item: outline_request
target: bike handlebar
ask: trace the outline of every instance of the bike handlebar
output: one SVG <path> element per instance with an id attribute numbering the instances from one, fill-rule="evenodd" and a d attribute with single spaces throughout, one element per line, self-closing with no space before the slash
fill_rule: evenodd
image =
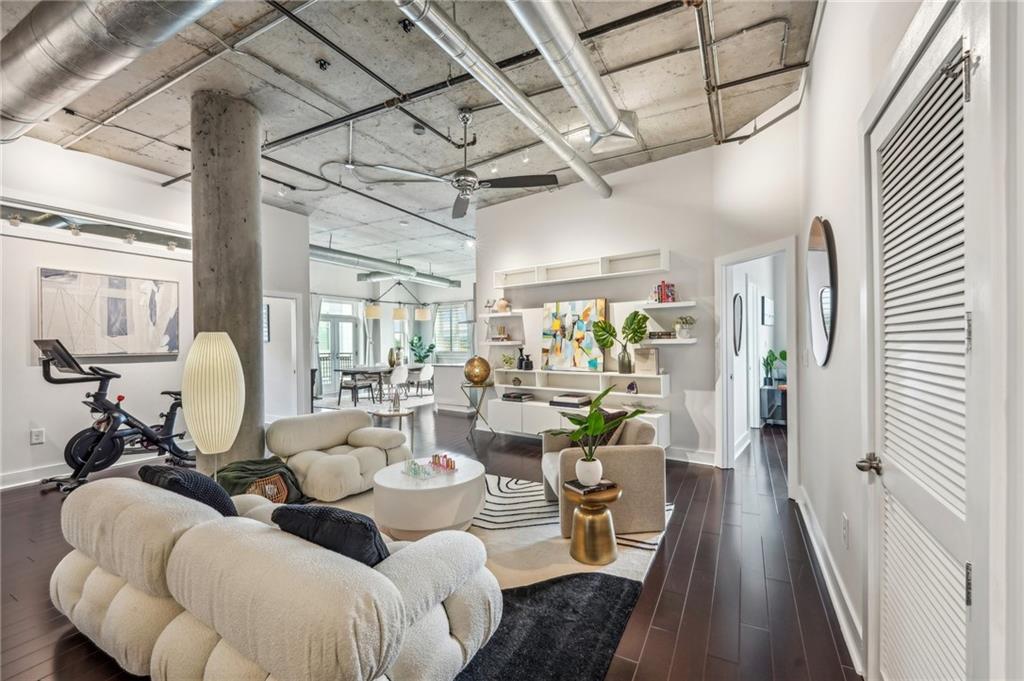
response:
<path id="1" fill-rule="evenodd" d="M 42 371 L 44 379 L 49 383 L 56 384 L 69 384 L 102 381 L 106 381 L 115 378 L 120 378 L 120 374 L 98 367 L 89 367 L 89 373 L 74 377 L 61 378 L 53 375 L 51 371 L 51 366 L 52 360 L 47 358 L 42 358 Z"/>

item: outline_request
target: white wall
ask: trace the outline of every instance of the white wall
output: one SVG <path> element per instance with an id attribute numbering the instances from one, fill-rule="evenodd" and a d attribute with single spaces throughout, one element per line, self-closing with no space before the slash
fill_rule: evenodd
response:
<path id="1" fill-rule="evenodd" d="M 192 336 L 192 283 L 190 253 L 137 243 L 129 247 L 119 241 L 86 235 L 75 237 L 25 225 L 15 228 L 4 224 L 0 238 L 2 273 L 0 324 L 3 330 L 0 388 L 0 487 L 65 472 L 62 449 L 70 435 L 88 425 L 88 412 L 79 402 L 88 387 L 54 386 L 43 382 L 31 341 L 39 335 L 36 317 L 38 268 L 44 266 L 167 279 L 179 281 L 181 351 L 176 360 L 111 363 L 112 368 L 125 376 L 114 384 L 113 390 L 128 396 L 127 407 L 131 412 L 155 417 L 166 406 L 158 391 L 180 387 L 181 370 Z M 190 187 L 186 182 L 166 189 L 159 186 L 166 177 L 92 155 L 65 151 L 53 145 L 26 137 L 0 148 L 0 191 L 5 199 L 31 202 L 190 233 Z M 308 320 L 308 229 L 306 217 L 263 205 L 262 220 L 264 291 L 293 297 Z M 308 402 L 309 347 L 308 324 L 298 326 L 301 376 L 295 379 L 301 411 Z M 47 444 L 28 447 L 28 430 L 36 426 L 47 430 Z"/>
<path id="2" fill-rule="evenodd" d="M 800 152 L 805 173 L 799 234 L 801 251 L 806 248 L 807 227 L 817 214 L 831 221 L 835 236 L 838 266 L 837 322 L 831 359 L 826 367 L 818 367 L 809 355 L 806 304 L 798 305 L 801 367 L 799 416 L 800 476 L 806 496 L 806 504 L 827 556 L 826 570 L 833 570 L 841 597 L 836 608 L 854 640 L 854 655 L 863 651 L 862 628 L 865 617 L 868 489 L 853 463 L 861 457 L 862 428 L 860 303 L 866 268 L 863 214 L 863 149 L 858 123 L 917 7 L 917 3 L 889 2 L 830 2 L 825 6 L 817 49 L 814 54 L 805 99 L 800 112 Z M 849 549 L 842 542 L 842 514 L 849 517 Z M 799 301 L 806 301 L 803 267 L 798 273 Z"/>
<path id="3" fill-rule="evenodd" d="M 271 421 L 284 416 L 295 416 L 299 411 L 299 393 L 297 383 L 298 368 L 297 313 L 295 301 L 289 298 L 265 297 L 263 303 L 269 307 L 269 342 L 265 341 L 263 345 L 264 379 L 264 409 L 267 420 Z"/>
<path id="4" fill-rule="evenodd" d="M 575 184 L 553 193 L 544 193 L 478 211 L 477 279 L 479 303 L 498 296 L 493 287 L 494 270 L 661 247 L 671 250 L 671 271 L 664 274 L 510 290 L 504 293 L 514 307 L 539 307 L 547 302 L 603 296 L 611 302 L 646 300 L 652 285 L 661 279 L 676 283 L 678 297 L 697 300 L 695 336 L 700 340 L 695 346 L 664 346 L 660 353 L 661 364 L 671 373 L 672 394 L 661 407 L 671 411 L 672 456 L 711 462 L 715 446 L 714 395 L 716 376 L 713 258 L 794 233 L 799 217 L 799 156 L 797 152 L 797 121 L 792 116 L 741 146 L 711 148 L 611 174 L 607 178 L 616 192 L 611 200 L 600 200 L 585 184 Z"/>

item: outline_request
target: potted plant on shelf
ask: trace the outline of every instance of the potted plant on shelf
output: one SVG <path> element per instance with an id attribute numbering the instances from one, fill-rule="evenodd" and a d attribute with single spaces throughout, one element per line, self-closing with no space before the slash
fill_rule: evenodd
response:
<path id="1" fill-rule="evenodd" d="M 581 484 L 588 486 L 596 485 L 601 481 L 603 473 L 602 463 L 596 457 L 599 447 L 604 446 L 618 427 L 625 421 L 644 413 L 644 409 L 636 409 L 612 419 L 606 419 L 606 412 L 600 408 L 605 396 L 615 388 L 614 384 L 603 391 L 594 398 L 590 404 L 586 415 L 562 411 L 561 415 L 573 425 L 574 429 L 552 429 L 544 432 L 555 435 L 565 435 L 583 450 L 583 457 L 576 462 L 575 469 L 577 477 Z"/>
<path id="2" fill-rule="evenodd" d="M 690 330 L 696 323 L 696 319 L 692 316 L 686 315 L 677 318 L 674 323 L 674 328 L 677 338 L 682 339 L 690 338 Z"/>
<path id="3" fill-rule="evenodd" d="M 428 362 L 435 349 L 435 343 L 425 345 L 420 335 L 414 335 L 410 341 L 410 349 L 413 355 L 414 361 L 419 364 L 423 364 Z"/>
<path id="4" fill-rule="evenodd" d="M 648 315 L 634 309 L 626 318 L 622 327 L 622 338 L 618 339 L 615 327 L 606 320 L 597 320 L 593 326 L 594 337 L 599 347 L 606 350 L 612 347 L 616 341 L 621 344 L 621 350 L 618 356 L 618 365 L 619 373 L 627 374 L 632 373 L 632 361 L 628 347 L 629 343 L 638 344 L 646 338 L 648 331 Z"/>

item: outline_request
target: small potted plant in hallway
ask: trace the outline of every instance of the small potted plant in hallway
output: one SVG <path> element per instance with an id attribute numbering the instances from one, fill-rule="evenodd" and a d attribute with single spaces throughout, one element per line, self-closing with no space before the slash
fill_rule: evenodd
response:
<path id="1" fill-rule="evenodd" d="M 609 349 L 618 341 L 622 349 L 618 355 L 618 367 L 619 373 L 627 374 L 632 373 L 633 366 L 628 347 L 629 343 L 638 344 L 646 338 L 648 331 L 648 315 L 634 309 L 626 318 L 622 327 L 622 339 L 618 339 L 615 327 L 606 320 L 599 320 L 594 323 L 593 328 L 594 338 L 599 347 L 603 349 Z"/>
<path id="2" fill-rule="evenodd" d="M 764 380 L 764 386 L 770 386 L 774 385 L 775 379 L 775 368 L 778 361 L 786 362 L 787 356 L 786 350 L 781 350 L 777 354 L 773 349 L 769 349 L 762 361 L 762 365 L 765 373 Z"/>
<path id="3" fill-rule="evenodd" d="M 635 409 L 609 419 L 605 410 L 601 409 L 602 400 L 616 387 L 613 385 L 603 391 L 591 401 L 587 415 L 565 412 L 560 414 L 573 425 L 574 429 L 553 429 L 545 432 L 555 435 L 565 435 L 583 450 L 583 457 L 576 462 L 575 469 L 578 480 L 585 486 L 597 485 L 601 480 L 603 473 L 602 463 L 596 457 L 599 447 L 606 445 L 612 436 L 623 422 L 644 413 L 644 409 Z"/>

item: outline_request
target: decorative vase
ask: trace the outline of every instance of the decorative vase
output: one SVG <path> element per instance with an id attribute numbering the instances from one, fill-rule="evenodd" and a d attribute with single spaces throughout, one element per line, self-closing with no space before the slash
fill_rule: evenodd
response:
<path id="1" fill-rule="evenodd" d="M 482 357 L 476 355 L 467 360 L 464 366 L 464 375 L 467 381 L 472 384 L 477 386 L 481 386 L 486 384 L 491 372 L 491 368 L 487 360 Z"/>
<path id="2" fill-rule="evenodd" d="M 534 364 L 528 353 L 524 359 L 523 365 L 523 369 L 529 371 L 534 369 Z"/>
<path id="3" fill-rule="evenodd" d="M 690 338 L 690 328 L 680 324 L 676 324 L 675 327 L 676 337 L 679 339 L 686 339 Z"/>
<path id="4" fill-rule="evenodd" d="M 766 376 L 764 379 L 764 383 L 762 383 L 766 386 L 773 386 L 774 384 L 774 378 L 770 376 Z"/>
<path id="5" fill-rule="evenodd" d="M 631 374 L 633 371 L 632 359 L 627 349 L 624 348 L 618 355 L 618 371 L 622 374 Z"/>
<path id="6" fill-rule="evenodd" d="M 603 469 L 601 461 L 596 458 L 590 462 L 583 459 L 578 460 L 575 465 L 575 469 L 577 477 L 580 483 L 585 486 L 590 486 L 597 485 L 601 481 L 603 473 Z"/>
<path id="7" fill-rule="evenodd" d="M 390 367 L 395 367 L 399 362 L 399 356 L 397 348 L 390 348 L 388 354 L 388 363 Z"/>
<path id="8" fill-rule="evenodd" d="M 519 355 L 516 364 L 516 369 L 523 370 L 525 367 L 525 358 L 524 353 L 522 348 L 518 348 Z"/>
<path id="9" fill-rule="evenodd" d="M 511 309 L 511 303 L 503 297 L 497 300 L 494 304 L 492 311 L 496 313 L 508 313 Z"/>

